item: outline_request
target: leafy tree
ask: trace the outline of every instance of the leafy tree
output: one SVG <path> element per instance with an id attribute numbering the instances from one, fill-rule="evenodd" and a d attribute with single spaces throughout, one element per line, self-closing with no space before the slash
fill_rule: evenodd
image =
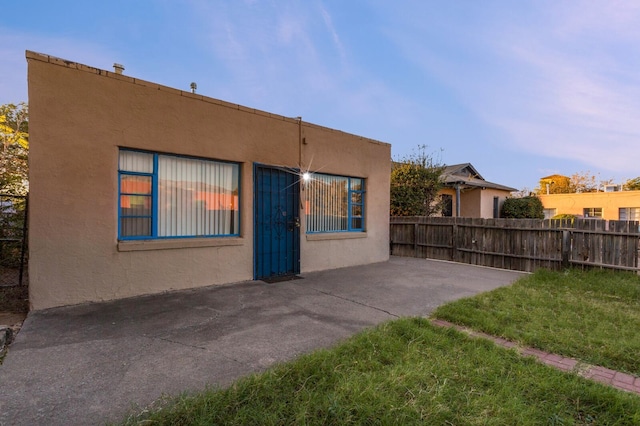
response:
<path id="1" fill-rule="evenodd" d="M 26 103 L 22 102 L 17 105 L 13 104 L 0 105 L 0 192 L 18 194 L 25 194 L 28 189 L 28 150 L 29 146 L 28 137 L 28 107 Z"/>
<path id="2" fill-rule="evenodd" d="M 544 209 L 541 200 L 536 196 L 527 196 L 520 198 L 507 198 L 504 202 L 501 211 L 501 217 L 506 218 L 523 218 L 544 219 Z"/>
<path id="3" fill-rule="evenodd" d="M 539 186 L 535 190 L 536 194 L 542 195 L 547 193 L 552 194 L 570 193 L 573 192 L 570 178 L 566 176 L 560 175 L 553 175 L 540 179 Z"/>
<path id="4" fill-rule="evenodd" d="M 438 193 L 443 186 L 441 178 L 444 168 L 441 163 L 425 152 L 426 146 L 418 146 L 418 152 L 399 161 L 395 164 L 391 173 L 390 204 L 390 216 L 434 216 L 442 211 L 442 203 Z"/>
<path id="5" fill-rule="evenodd" d="M 573 174 L 571 177 L 560 175 L 553 175 L 541 179 L 538 186 L 535 191 L 538 195 L 551 194 L 576 193 L 595 192 L 599 190 L 601 185 L 611 184 L 614 181 L 611 179 L 600 181 L 597 176 L 588 171 L 582 171 Z"/>
<path id="6" fill-rule="evenodd" d="M 627 180 L 625 184 L 623 186 L 623 190 L 628 191 L 636 190 L 640 190 L 640 176 L 635 178 Z"/>

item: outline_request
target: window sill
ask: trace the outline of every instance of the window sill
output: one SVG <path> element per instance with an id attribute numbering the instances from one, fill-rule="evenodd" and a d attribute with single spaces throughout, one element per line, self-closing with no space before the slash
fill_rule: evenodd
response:
<path id="1" fill-rule="evenodd" d="M 219 238 L 199 238 L 177 239 L 155 240 L 120 241 L 118 241 L 117 250 L 121 252 L 174 249 L 209 247 L 234 246 L 244 245 L 245 241 L 242 237 L 234 237 L 226 238 L 223 237 Z"/>
<path id="2" fill-rule="evenodd" d="M 337 233 L 328 233 L 306 234 L 306 241 L 318 241 L 333 240 L 352 239 L 356 239 L 367 238 L 367 232 L 341 232 Z"/>

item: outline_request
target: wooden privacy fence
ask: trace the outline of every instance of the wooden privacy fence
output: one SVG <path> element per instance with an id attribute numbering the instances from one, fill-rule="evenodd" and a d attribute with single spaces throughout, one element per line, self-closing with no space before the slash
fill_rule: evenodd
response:
<path id="1" fill-rule="evenodd" d="M 390 251 L 394 255 L 446 260 L 477 265 L 524 271 L 533 271 L 539 268 L 560 269 L 572 266 L 587 268 L 601 268 L 636 271 L 640 274 L 639 260 L 640 254 L 640 221 L 611 221 L 590 219 L 562 220 L 454 218 L 448 217 L 390 217 Z"/>

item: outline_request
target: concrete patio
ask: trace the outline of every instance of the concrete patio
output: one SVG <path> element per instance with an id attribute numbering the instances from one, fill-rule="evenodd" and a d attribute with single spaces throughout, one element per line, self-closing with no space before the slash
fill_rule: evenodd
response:
<path id="1" fill-rule="evenodd" d="M 432 260 L 392 257 L 389 262 L 306 274 L 302 279 L 271 284 L 255 281 L 100 303 L 58 308 L 30 313 L 0 369 L 0 425 L 29 424 L 67 425 L 72 424 L 102 424 L 108 421 L 119 421 L 134 407 L 144 407 L 163 395 L 203 389 L 207 386 L 225 386 L 238 378 L 321 347 L 328 347 L 370 326 L 403 316 L 427 316 L 436 307 L 449 301 L 510 284 L 523 273 Z"/>

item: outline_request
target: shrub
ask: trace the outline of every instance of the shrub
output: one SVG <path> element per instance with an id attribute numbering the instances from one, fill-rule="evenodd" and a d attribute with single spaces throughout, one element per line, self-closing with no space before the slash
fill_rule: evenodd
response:
<path id="1" fill-rule="evenodd" d="M 506 218 L 524 218 L 543 219 L 544 217 L 543 206 L 541 200 L 536 196 L 526 196 L 528 197 L 516 198 L 507 198 L 503 204 L 501 211 L 501 217 Z"/>
<path id="2" fill-rule="evenodd" d="M 573 221 L 577 218 L 577 216 L 572 214 L 558 214 L 554 216 L 550 219 L 569 219 Z"/>

